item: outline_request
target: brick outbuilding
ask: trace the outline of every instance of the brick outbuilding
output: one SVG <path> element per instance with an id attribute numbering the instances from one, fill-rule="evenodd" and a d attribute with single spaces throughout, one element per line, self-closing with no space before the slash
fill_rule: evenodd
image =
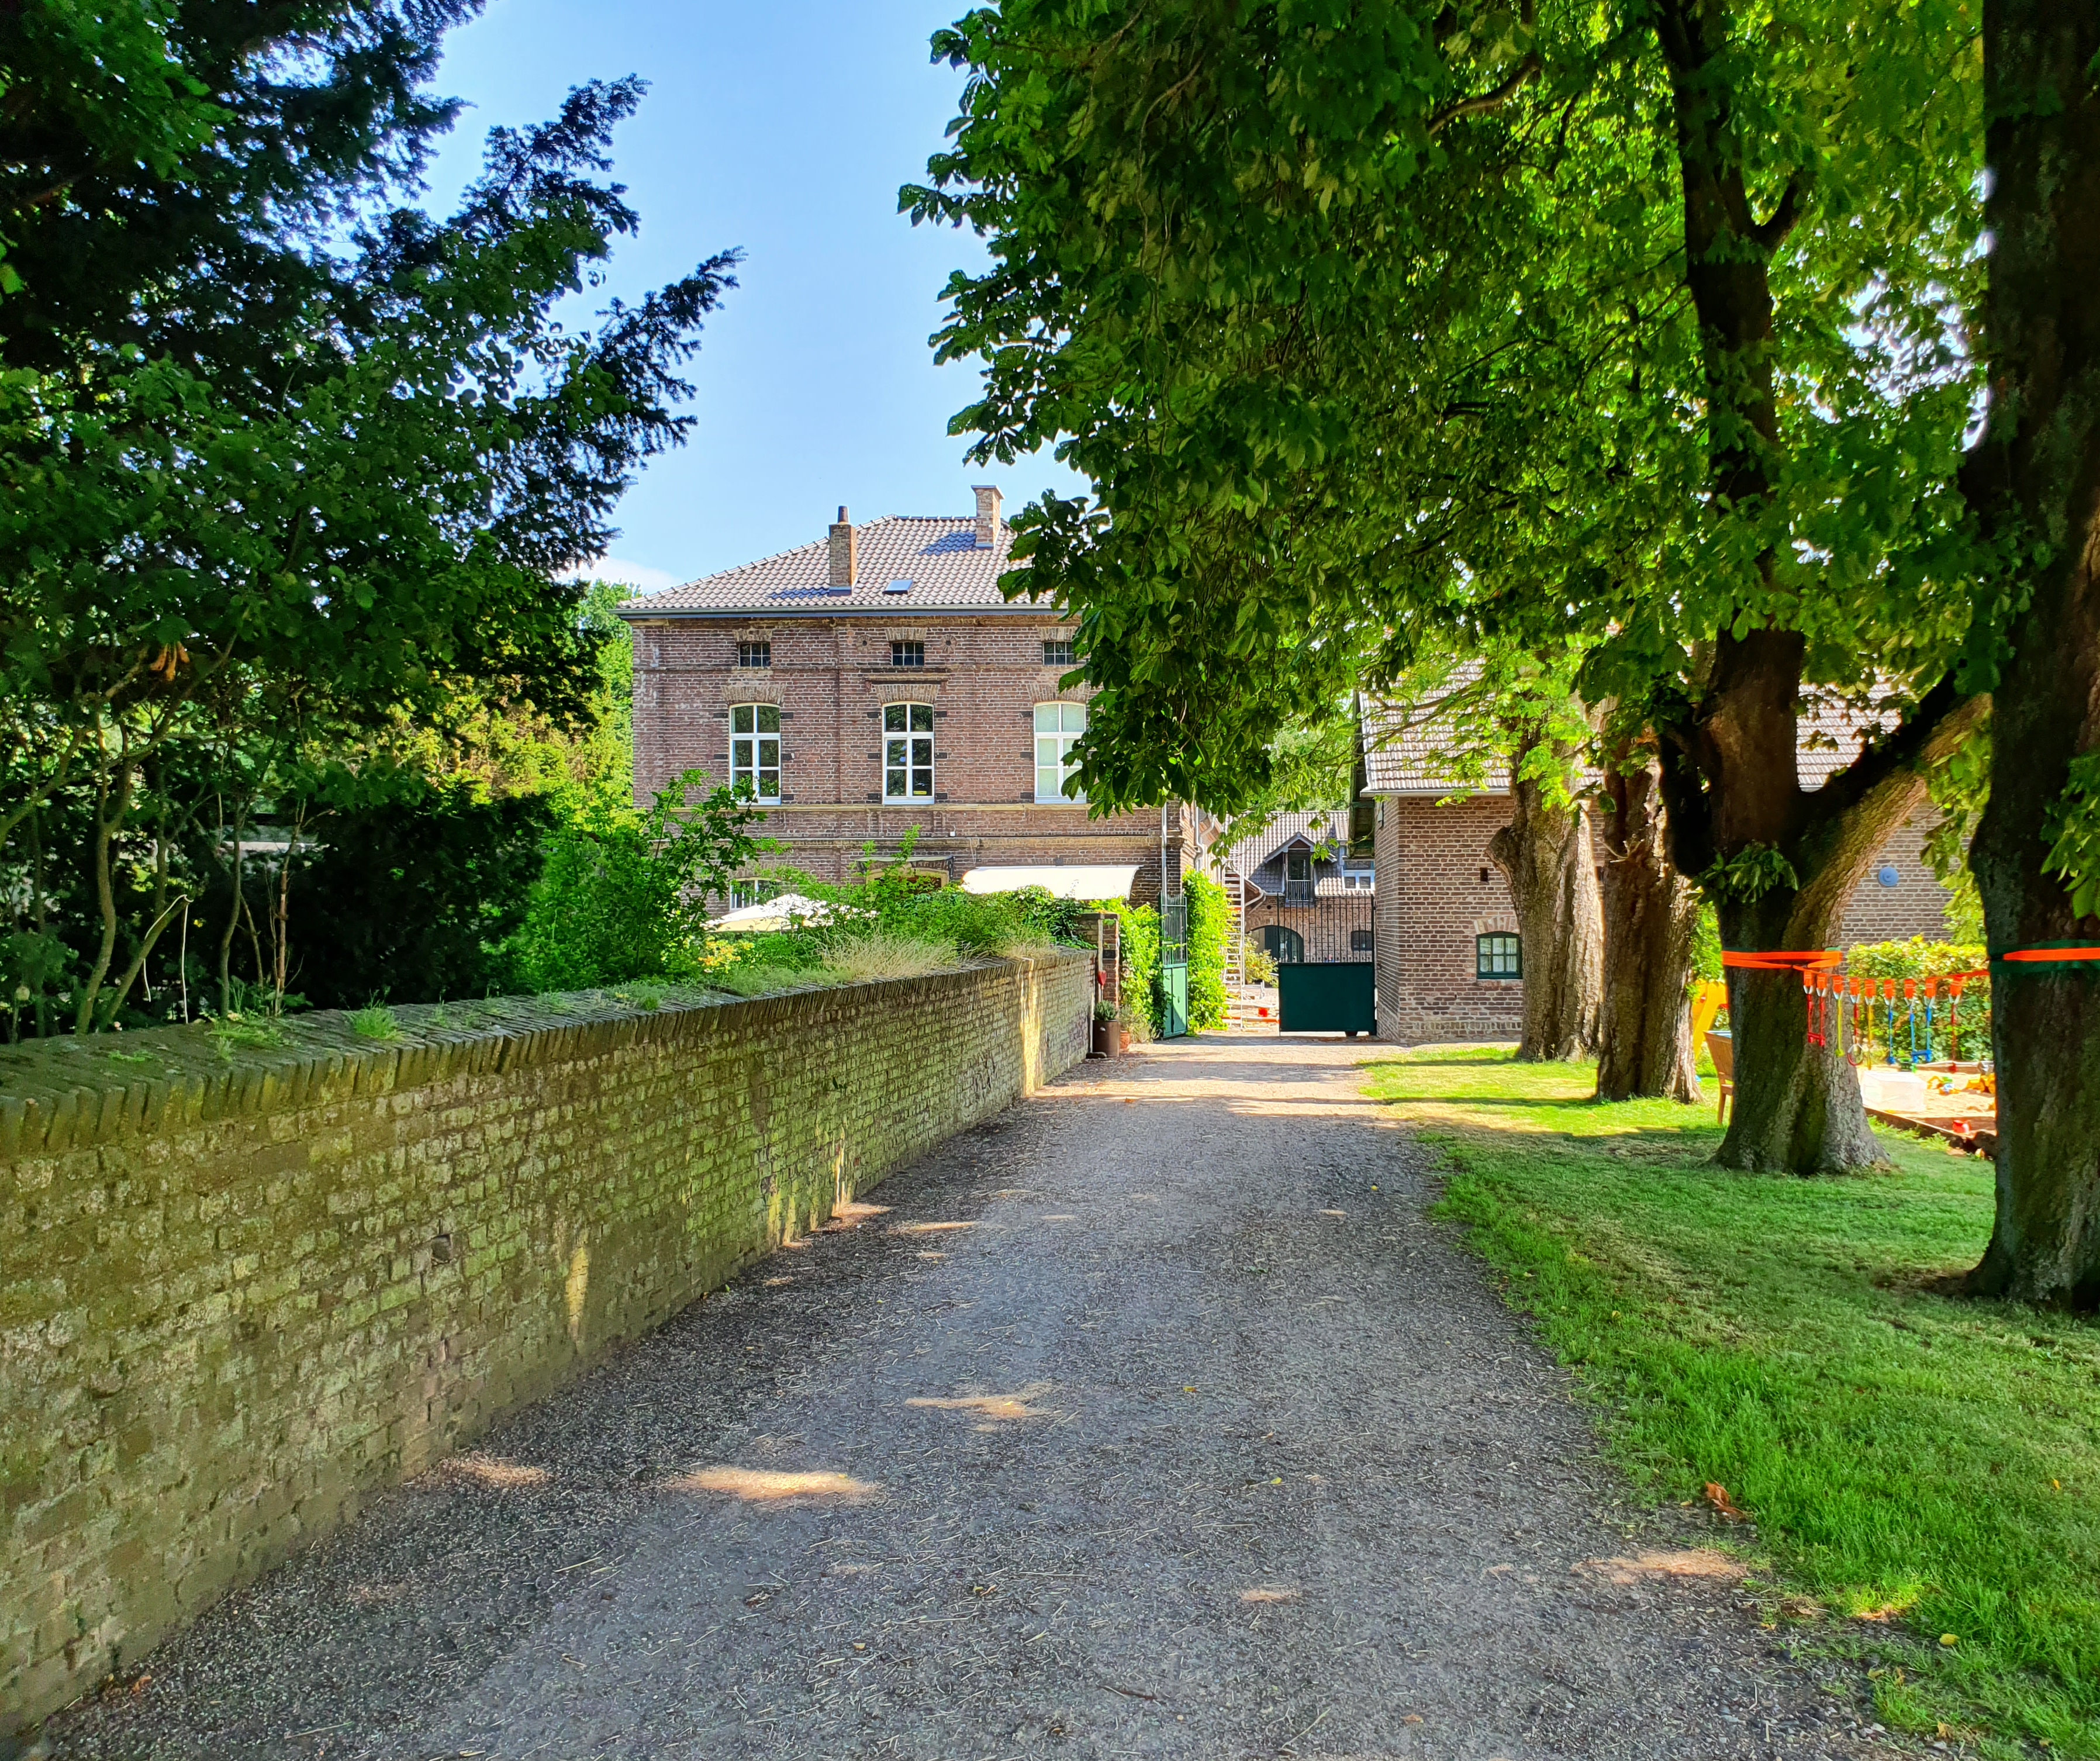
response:
<path id="1" fill-rule="evenodd" d="M 1522 947 L 1514 903 L 1504 877 L 1487 854 L 1489 842 L 1511 816 L 1507 776 L 1462 779 L 1448 755 L 1461 739 L 1420 706 L 1371 705 L 1365 712 L 1366 791 L 1376 801 L 1374 919 L 1379 1037 L 1405 1044 L 1520 1038 L 1523 1012 Z M 1853 897 L 1841 926 L 1838 946 L 1916 936 L 1944 937 L 1948 895 L 1921 854 L 1937 819 L 1928 811 L 1907 823 L 1889 839 Z M 1829 718 L 1805 718 L 1799 766 L 1803 787 L 1818 787 L 1857 752 L 1860 732 Z"/>

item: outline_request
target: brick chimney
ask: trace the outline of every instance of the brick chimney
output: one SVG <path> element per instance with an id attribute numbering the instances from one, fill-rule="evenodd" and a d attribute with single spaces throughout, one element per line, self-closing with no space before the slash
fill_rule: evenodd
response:
<path id="1" fill-rule="evenodd" d="M 992 549 L 995 545 L 1001 518 L 1002 497 L 999 488 L 993 486 L 976 486 L 973 491 L 976 502 L 975 521 L 975 542 L 978 548 Z"/>
<path id="2" fill-rule="evenodd" d="M 830 526 L 828 532 L 828 585 L 835 589 L 849 588 L 855 585 L 857 576 L 857 536 L 849 519 L 847 507 L 842 505 L 838 510 L 837 521 Z"/>

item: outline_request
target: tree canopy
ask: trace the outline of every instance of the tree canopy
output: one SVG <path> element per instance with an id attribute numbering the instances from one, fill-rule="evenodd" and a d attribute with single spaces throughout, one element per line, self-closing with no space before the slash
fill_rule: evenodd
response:
<path id="1" fill-rule="evenodd" d="M 1341 673 L 1380 682 L 1408 663 L 1424 625 L 1514 625 L 1545 642 L 1579 628 L 1608 635 L 1595 664 L 1623 692 L 1697 673 L 1701 646 L 1771 620 L 1801 633 L 1810 681 L 1854 694 L 1890 674 L 1931 683 L 1967 655 L 1975 577 L 1953 561 L 1961 505 L 1951 485 L 1975 383 L 1957 325 L 1975 278 L 1975 20 L 1953 5 L 1862 17 L 1836 7 L 1783 19 L 1745 8 L 1718 45 L 1667 44 L 1688 13 L 1374 6 L 1023 3 L 970 14 L 933 46 L 973 72 L 953 147 L 903 198 L 913 213 L 986 231 L 994 267 L 953 280 L 944 355 L 985 354 L 986 395 L 955 420 L 989 458 L 1054 441 L 1096 483 L 1093 505 L 1050 499 L 1030 511 L 1035 582 L 1083 612 L 1083 645 L 1102 696 L 1086 753 L 1090 798 L 1130 801 L 1165 790 L 1218 797 L 1260 770 L 1243 761 L 1258 728 Z M 1686 55 L 1705 55 L 1744 161 L 1720 170 L 1740 244 L 1771 264 L 1777 315 L 1740 375 L 1694 299 L 1672 70 Z M 1775 430 L 1753 450 L 1773 481 L 1754 493 L 1713 483 L 1760 421 Z"/>
<path id="2" fill-rule="evenodd" d="M 1876 846 L 1921 799 L 1922 776 L 1972 726 L 1997 655 L 1996 582 L 1955 482 L 1979 383 L 1964 328 L 1979 280 L 1979 20 L 1957 0 L 1904 9 L 1640 3 L 1604 9 L 1134 1 L 1118 7 L 1022 0 L 969 15 L 933 46 L 973 70 L 954 143 L 906 205 L 987 232 L 994 267 L 955 280 L 943 350 L 986 355 L 986 396 L 957 419 L 988 457 L 1052 438 L 1095 481 L 1093 505 L 1049 500 L 1029 512 L 1035 585 L 1079 609 L 1088 674 L 1101 688 L 1083 761 L 1090 799 L 1228 795 L 1259 776 L 1263 731 L 1307 694 L 1397 677 L 1428 638 L 1590 649 L 1584 690 L 1654 726 L 1678 866 L 1708 879 L 1737 947 L 1815 945 Z M 1748 1161 L 1838 1166 L 1872 1151 L 1859 1110 L 1836 1130 L 1799 1062 L 1758 1092 L 1789 1097 L 1770 1120 L 1739 1114 L 1730 1141 Z M 1799 784 L 1798 715 L 1818 697 L 1872 717 L 1877 738 L 1821 790 Z"/>
<path id="3" fill-rule="evenodd" d="M 102 27 L 129 56 L 105 62 L 74 8 L 29 7 L 11 21 L 28 68 L 75 60 L 72 82 L 40 88 L 14 114 L 24 163 L 43 166 L 2 209 L 14 280 L 0 303 L 0 691 L 6 701 L 0 860 L 28 867 L 34 938 L 69 940 L 86 969 L 68 988 L 77 1026 L 108 1018 L 184 898 L 254 805 L 301 790 L 346 798 L 369 772 L 358 754 L 406 721 L 428 726 L 496 703 L 575 717 L 597 678 L 571 568 L 605 548 L 614 504 L 643 462 L 689 431 L 680 372 L 705 316 L 734 283 L 728 252 L 630 305 L 615 299 L 581 327 L 562 311 L 638 218 L 608 173 L 610 135 L 642 95 L 637 79 L 581 86 L 545 124 L 491 132 L 483 172 L 443 220 L 394 200 L 452 110 L 421 90 L 455 5 L 285 5 L 258 19 L 202 4 L 112 13 Z M 78 846 L 95 933 L 50 925 L 38 876 L 53 839 Z"/>

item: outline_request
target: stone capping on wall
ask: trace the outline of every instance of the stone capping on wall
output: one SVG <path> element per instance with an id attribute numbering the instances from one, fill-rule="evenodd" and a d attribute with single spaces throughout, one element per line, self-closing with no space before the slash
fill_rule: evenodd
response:
<path id="1" fill-rule="evenodd" d="M 273 1024 L 285 1039 L 273 1047 L 235 1044 L 199 1024 L 82 1039 L 69 1035 L 0 1047 L 0 1159 L 60 1153 L 223 1119 L 423 1086 L 460 1075 L 509 1070 L 676 1037 L 725 1008 L 748 1012 L 739 1024 L 765 1025 L 818 991 L 844 1003 L 907 1000 L 928 991 L 966 986 L 973 975 L 1006 962 L 982 960 L 921 978 L 792 988 L 750 999 L 694 986 L 643 985 L 444 1004 L 402 1005 L 394 1010 L 401 1037 L 381 1041 L 356 1034 L 347 1011 L 324 1010 L 281 1017 Z M 647 1011 L 630 999 L 634 990 L 664 988 L 660 1007 Z M 158 1068 L 146 1075 L 140 1057 Z"/>

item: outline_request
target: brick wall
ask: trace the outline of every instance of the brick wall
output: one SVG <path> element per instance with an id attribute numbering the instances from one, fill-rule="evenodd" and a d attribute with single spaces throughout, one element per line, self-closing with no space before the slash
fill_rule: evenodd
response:
<path id="1" fill-rule="evenodd" d="M 359 1040 L 338 1014 L 294 1020 L 282 1047 L 225 1057 L 202 1031 L 173 1029 L 0 1052 L 0 1732 L 38 1718 L 131 1662 L 232 1587 L 342 1521 L 368 1492 L 419 1471 L 620 1340 L 646 1331 L 927 1149 L 1079 1061 L 1087 1048 L 1092 968 L 1079 956 L 648 1014 L 518 1001 L 480 1005 L 479 1026 L 439 1027 L 430 1008 L 402 1009 L 403 1043 Z"/>
<path id="2" fill-rule="evenodd" d="M 1846 948 L 1860 943 L 1922 936 L 1938 941 L 1946 936 L 1946 908 L 1949 896 L 1922 857 L 1923 844 L 1939 822 L 1930 811 L 1908 821 L 1886 843 L 1867 877 L 1856 889 L 1843 917 L 1836 946 Z M 1884 867 L 1895 869 L 1898 880 L 1893 888 L 1882 885 L 1876 872 Z"/>
<path id="3" fill-rule="evenodd" d="M 916 827 L 915 862 L 956 878 L 980 864 L 1133 864 L 1140 869 L 1136 897 L 1151 900 L 1159 894 L 1160 818 L 1157 809 L 1090 819 L 1084 804 L 1036 802 L 1033 713 L 1038 702 L 1084 701 L 1087 692 L 1058 686 L 1065 668 L 1043 664 L 1043 640 L 1070 636 L 1070 625 L 1045 616 L 949 614 L 894 620 L 724 615 L 642 623 L 635 628 L 636 797 L 644 801 L 686 768 L 727 778 L 730 706 L 743 703 L 774 704 L 782 712 L 782 801 L 768 810 L 765 832 L 788 846 L 776 858 L 830 881 L 847 878 L 867 843 L 889 853 Z M 929 704 L 935 712 L 935 800 L 896 806 L 882 802 L 882 707 L 894 701 Z M 924 668 L 892 667 L 892 640 L 922 642 Z M 739 642 L 770 643 L 770 667 L 738 669 Z M 1170 826 L 1168 864 L 1176 868 L 1184 835 L 1178 814 Z"/>

